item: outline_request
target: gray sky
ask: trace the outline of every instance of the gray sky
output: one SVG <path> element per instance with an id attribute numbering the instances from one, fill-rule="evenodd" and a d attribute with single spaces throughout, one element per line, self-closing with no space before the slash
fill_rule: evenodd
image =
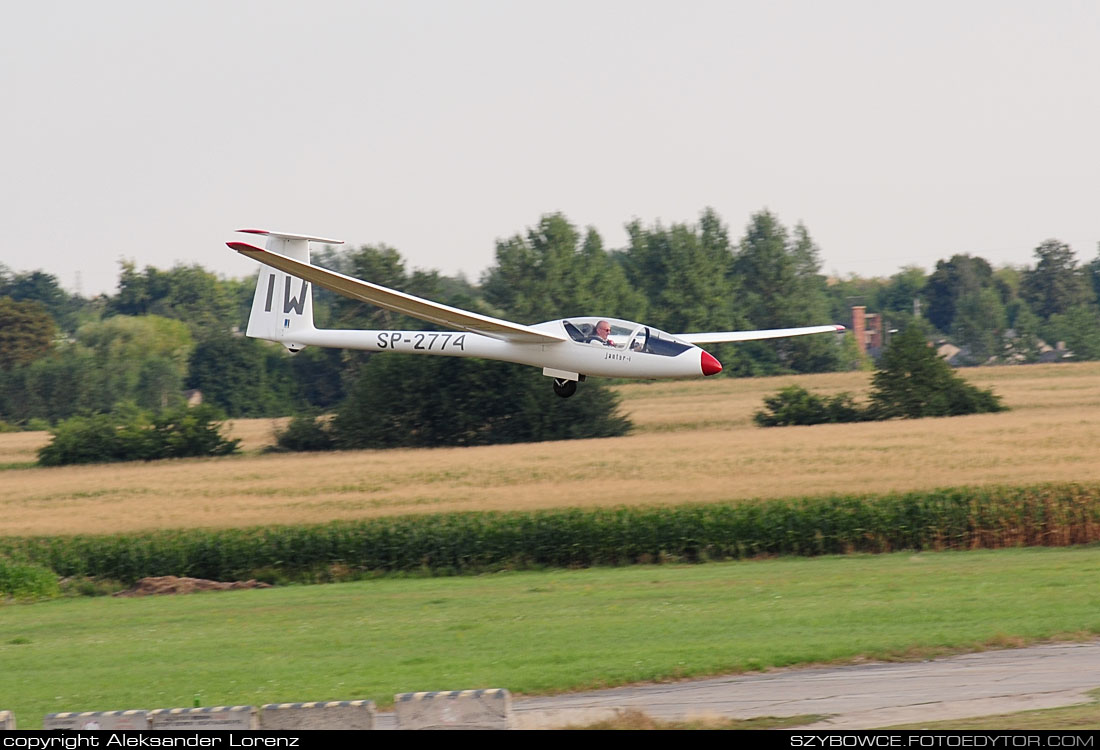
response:
<path id="1" fill-rule="evenodd" d="M 821 248 L 825 272 L 884 275 L 966 251 L 999 264 L 1030 264 L 1034 247 L 1050 236 L 1069 243 L 1083 262 L 1096 257 L 1100 231 L 1100 3 L 1090 0 L 755 1 L 576 2 L 275 0 L 40 2 L 6 6 L 0 36 L 0 218 L 0 261 L 14 270 L 44 269 L 87 294 L 114 290 L 120 257 L 166 269 L 180 260 L 233 276 L 252 274 L 256 265 L 224 248 L 236 228 L 250 226 L 395 246 L 413 268 L 463 271 L 474 281 L 493 260 L 495 240 L 523 231 L 547 212 L 562 211 L 575 225 L 597 227 L 609 249 L 624 246 L 626 221 L 694 222 L 704 207 L 713 205 L 739 239 L 751 214 L 767 206 L 788 226 L 802 220 Z"/>

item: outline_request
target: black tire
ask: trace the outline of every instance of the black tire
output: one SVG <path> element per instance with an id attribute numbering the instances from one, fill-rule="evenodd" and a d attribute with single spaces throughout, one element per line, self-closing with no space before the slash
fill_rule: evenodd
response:
<path id="1" fill-rule="evenodd" d="M 555 378 L 553 381 L 553 388 L 555 393 L 560 397 L 567 398 L 573 395 L 577 391 L 578 382 L 574 380 L 568 380 Z"/>

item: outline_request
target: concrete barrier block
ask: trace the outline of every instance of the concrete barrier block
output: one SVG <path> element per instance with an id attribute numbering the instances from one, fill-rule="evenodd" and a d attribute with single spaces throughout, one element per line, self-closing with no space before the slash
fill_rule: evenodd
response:
<path id="1" fill-rule="evenodd" d="M 149 727 L 152 730 L 254 730 L 259 729 L 258 712 L 254 706 L 217 706 L 211 707 L 160 709 L 148 711 Z"/>
<path id="2" fill-rule="evenodd" d="M 0 731 L 11 731 L 16 729 L 15 715 L 10 711 L 5 710 L 0 712 Z"/>
<path id="3" fill-rule="evenodd" d="M 395 717 L 398 729 L 510 729 L 513 724 L 511 693 L 505 689 L 487 689 L 458 691 L 405 693 L 395 695 Z"/>
<path id="4" fill-rule="evenodd" d="M 146 710 L 124 710 L 122 711 L 76 712 L 64 712 L 47 714 L 43 719 L 43 730 L 144 730 L 150 728 Z"/>
<path id="5" fill-rule="evenodd" d="M 260 718 L 260 730 L 368 730 L 374 728 L 376 710 L 375 703 L 369 700 L 309 702 L 299 703 L 266 704 L 261 707 Z"/>

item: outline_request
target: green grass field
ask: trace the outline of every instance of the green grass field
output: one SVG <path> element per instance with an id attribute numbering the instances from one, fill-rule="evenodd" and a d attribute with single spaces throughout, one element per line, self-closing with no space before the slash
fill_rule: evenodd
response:
<path id="1" fill-rule="evenodd" d="M 0 607 L 0 709 L 14 710 L 22 728 L 36 728 L 48 712 L 191 706 L 196 694 L 203 705 L 370 698 L 386 706 L 397 692 L 495 687 L 531 694 L 813 663 L 912 658 L 1060 638 L 1094 638 L 1100 631 L 1100 546 L 967 552 L 779 559 L 691 566 L 653 566 L 425 579 L 390 578 L 352 583 L 137 599 L 68 599 Z"/>

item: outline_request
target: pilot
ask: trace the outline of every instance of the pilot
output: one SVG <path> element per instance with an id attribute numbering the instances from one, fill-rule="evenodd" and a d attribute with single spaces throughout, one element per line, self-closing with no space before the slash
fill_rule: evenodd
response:
<path id="1" fill-rule="evenodd" d="M 614 343 L 609 339 L 610 331 L 610 325 L 608 321 L 604 320 L 600 320 L 596 325 L 593 335 L 589 339 L 590 343 L 606 346 L 613 347 Z"/>

